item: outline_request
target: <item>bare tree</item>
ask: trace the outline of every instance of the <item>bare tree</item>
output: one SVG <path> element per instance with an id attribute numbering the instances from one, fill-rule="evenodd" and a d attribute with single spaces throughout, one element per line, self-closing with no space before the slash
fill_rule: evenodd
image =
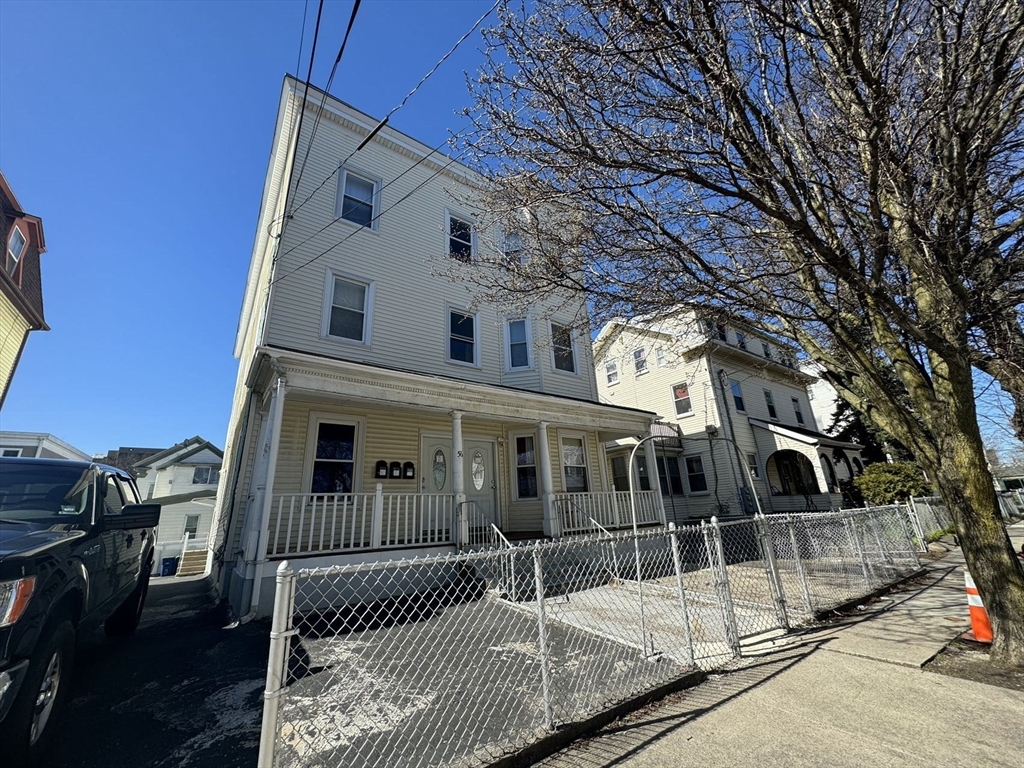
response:
<path id="1" fill-rule="evenodd" d="M 521 305 L 542 296 L 585 297 L 597 319 L 713 307 L 740 314 L 763 329 L 795 339 L 825 368 L 825 377 L 856 410 L 908 448 L 938 485 L 954 516 L 966 557 L 990 614 L 996 636 L 993 655 L 1024 665 L 1024 576 L 1003 530 L 980 436 L 972 385 L 975 367 L 993 376 L 1020 406 L 1024 397 L 1024 333 L 1019 320 L 1024 288 L 1022 157 L 1024 153 L 1024 4 L 990 0 L 536 0 L 528 6 L 509 0 L 496 27 L 488 31 L 489 59 L 474 87 L 475 159 L 493 183 L 483 224 L 501 223 L 516 247 L 491 249 L 477 264 L 457 266 L 490 300 Z M 899 393 L 886 383 L 888 371 L 899 377 Z"/>

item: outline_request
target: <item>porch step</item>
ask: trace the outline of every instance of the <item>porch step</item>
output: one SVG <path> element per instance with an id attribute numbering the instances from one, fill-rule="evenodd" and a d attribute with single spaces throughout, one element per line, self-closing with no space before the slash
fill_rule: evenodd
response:
<path id="1" fill-rule="evenodd" d="M 187 576 L 200 574 L 204 573 L 206 568 L 207 554 L 206 549 L 202 550 L 194 550 L 185 552 L 181 558 L 176 574 L 176 576 Z"/>

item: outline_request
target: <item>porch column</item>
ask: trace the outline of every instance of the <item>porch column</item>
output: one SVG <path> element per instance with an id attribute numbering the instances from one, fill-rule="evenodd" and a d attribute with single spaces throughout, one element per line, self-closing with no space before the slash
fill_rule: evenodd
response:
<path id="1" fill-rule="evenodd" d="M 270 411 L 269 441 L 261 449 L 267 451 L 266 462 L 266 473 L 263 485 L 258 518 L 259 526 L 254 537 L 257 543 L 255 555 L 255 570 L 250 609 L 250 615 L 254 616 L 258 614 L 261 587 L 269 540 L 269 523 L 273 505 L 273 488 L 280 442 L 281 427 L 286 389 L 286 381 L 283 375 L 278 378 L 271 400 Z"/>
<path id="2" fill-rule="evenodd" d="M 466 500 L 464 470 L 464 450 L 462 428 L 462 411 L 451 411 L 452 421 L 452 489 L 456 513 L 458 543 L 463 544 L 468 540 L 469 526 L 465 513 L 461 506 Z"/>
<path id="3" fill-rule="evenodd" d="M 538 453 L 537 462 L 540 472 L 540 492 L 543 509 L 543 532 L 545 536 L 556 537 L 561 535 L 560 522 L 557 517 L 554 500 L 550 447 L 548 439 L 548 422 L 541 422 L 537 424 L 538 436 Z"/>
<path id="4" fill-rule="evenodd" d="M 662 525 L 666 525 L 666 518 L 661 491 L 659 474 L 657 464 L 657 458 L 654 444 L 654 440 L 649 440 L 644 443 L 644 451 L 648 477 L 656 502 L 659 519 Z"/>

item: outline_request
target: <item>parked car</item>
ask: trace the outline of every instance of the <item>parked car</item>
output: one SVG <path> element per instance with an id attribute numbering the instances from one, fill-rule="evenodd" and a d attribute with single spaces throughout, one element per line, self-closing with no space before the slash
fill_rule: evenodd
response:
<path id="1" fill-rule="evenodd" d="M 93 463 L 52 459 L 0 458 L 0 754 L 3 766 L 38 763 L 57 730 L 56 720 L 69 692 L 77 638 L 103 625 L 108 635 L 127 635 L 137 629 L 148 590 L 160 505 L 141 503 L 133 478 L 118 468 Z"/>

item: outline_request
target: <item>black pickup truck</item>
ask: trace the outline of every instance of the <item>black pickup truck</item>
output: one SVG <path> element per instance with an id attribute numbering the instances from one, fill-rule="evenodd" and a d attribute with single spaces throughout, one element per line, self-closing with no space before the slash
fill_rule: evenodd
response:
<path id="1" fill-rule="evenodd" d="M 52 459 L 0 458 L 0 762 L 4 766 L 38 763 L 57 729 L 53 723 L 67 697 L 77 638 L 103 625 L 108 635 L 131 634 L 138 625 L 148 589 L 160 506 L 141 503 L 133 478 L 118 468 L 93 463 Z"/>

